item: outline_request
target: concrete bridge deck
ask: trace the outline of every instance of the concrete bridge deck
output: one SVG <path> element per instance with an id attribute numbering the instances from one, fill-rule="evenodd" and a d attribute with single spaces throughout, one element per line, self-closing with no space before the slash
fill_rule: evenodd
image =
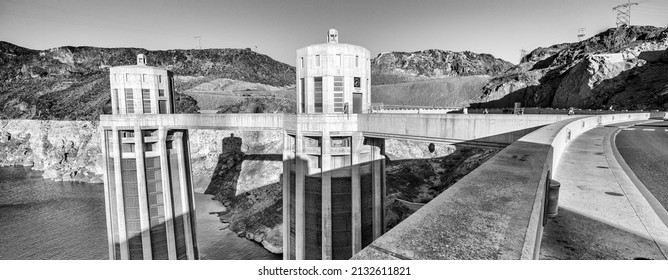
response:
<path id="1" fill-rule="evenodd" d="M 425 141 L 439 143 L 465 143 L 473 145 L 505 147 L 530 132 L 538 128 L 573 116 L 561 115 L 499 115 L 430 114 L 354 114 L 350 115 L 336 114 L 173 114 L 169 115 L 145 114 L 143 115 L 100 115 L 100 126 L 106 129 L 113 127 L 132 129 L 134 126 L 155 127 L 163 126 L 176 129 L 214 129 L 237 130 L 285 130 L 291 132 L 299 130 L 306 134 L 322 131 L 325 127 L 331 131 L 359 131 L 370 137 Z"/>
<path id="2" fill-rule="evenodd" d="M 561 183 L 559 199 L 559 215 L 549 221 L 545 228 L 541 248 L 540 259 L 573 259 L 577 260 L 592 259 L 665 259 L 668 255 L 668 228 L 661 220 L 655 211 L 619 164 L 614 151 L 613 134 L 621 128 L 638 122 L 624 123 L 598 127 L 586 132 L 572 142 L 565 150 L 559 164 L 560 168 L 553 177 Z"/>
<path id="3" fill-rule="evenodd" d="M 118 126 L 131 128 L 135 126 L 154 127 L 247 130 L 272 130 L 301 131 L 305 134 L 316 133 L 325 125 L 331 130 L 358 130 L 367 136 L 447 143 L 466 143 L 508 146 L 495 156 L 353 257 L 355 259 L 538 259 L 545 220 L 545 195 L 549 179 L 560 174 L 560 160 L 569 144 L 580 135 L 601 125 L 648 119 L 651 113 L 622 113 L 614 115 L 585 116 L 547 115 L 421 115 L 398 114 L 331 115 L 261 114 L 179 115 L 101 116 L 100 127 Z"/>
<path id="4" fill-rule="evenodd" d="M 509 146 L 475 170 L 353 257 L 353 259 L 538 259 L 544 226 L 548 224 L 545 214 L 546 201 L 545 196 L 549 180 L 555 174 L 566 177 L 572 175 L 561 173 L 559 163 L 566 147 L 581 134 L 600 125 L 636 120 L 645 120 L 650 117 L 650 113 L 636 113 L 574 118 L 557 122 L 532 132 Z"/>

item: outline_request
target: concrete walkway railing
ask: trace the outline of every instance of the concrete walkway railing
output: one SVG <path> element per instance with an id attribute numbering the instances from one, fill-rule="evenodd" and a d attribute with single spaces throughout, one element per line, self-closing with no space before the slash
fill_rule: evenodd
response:
<path id="1" fill-rule="evenodd" d="M 571 140 L 584 132 L 597 126 L 612 123 L 646 119 L 666 114 L 660 113 L 634 113 L 581 117 L 564 120 L 548 125 L 522 137 L 466 176 L 401 223 L 355 255 L 352 259 L 538 259 L 543 228 L 545 223 L 546 191 L 549 186 L 549 180 L 557 167 L 562 153 Z"/>

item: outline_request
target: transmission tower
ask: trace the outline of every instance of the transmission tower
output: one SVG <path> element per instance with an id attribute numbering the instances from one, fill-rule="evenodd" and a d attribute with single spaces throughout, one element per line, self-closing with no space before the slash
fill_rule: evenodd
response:
<path id="1" fill-rule="evenodd" d="M 616 23 L 617 27 L 622 26 L 620 25 L 625 25 L 629 26 L 631 23 L 631 6 L 634 5 L 638 5 L 638 3 L 636 2 L 632 2 L 628 0 L 628 2 L 623 4 L 618 5 L 614 7 L 613 6 L 613 11 L 616 11 L 617 13 Z"/>
<path id="2" fill-rule="evenodd" d="M 201 50 L 202 49 L 201 42 L 201 36 L 194 36 L 195 39 L 197 39 L 197 48 Z"/>
<path id="3" fill-rule="evenodd" d="M 581 40 L 585 37 L 585 33 L 586 29 L 584 28 L 578 28 L 578 33 L 577 38 L 578 36 L 578 41 L 583 41 Z"/>
<path id="4" fill-rule="evenodd" d="M 521 49 L 520 52 L 521 53 L 520 62 L 522 61 L 527 54 L 529 52 L 525 49 Z"/>

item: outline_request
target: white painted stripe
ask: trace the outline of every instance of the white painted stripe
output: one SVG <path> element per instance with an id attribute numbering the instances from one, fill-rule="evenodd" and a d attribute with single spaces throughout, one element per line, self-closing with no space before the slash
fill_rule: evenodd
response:
<path id="1" fill-rule="evenodd" d="M 643 131 L 655 131 L 655 129 L 643 129 Z"/>
<path id="2" fill-rule="evenodd" d="M 632 131 L 636 129 L 634 128 L 624 128 L 621 130 L 627 130 Z"/>

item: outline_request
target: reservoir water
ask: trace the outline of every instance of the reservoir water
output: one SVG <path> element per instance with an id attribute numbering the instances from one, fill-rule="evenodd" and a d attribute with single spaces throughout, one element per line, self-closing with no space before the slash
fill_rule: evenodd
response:
<path id="1" fill-rule="evenodd" d="M 103 185 L 74 182 L 60 182 L 43 179 L 40 172 L 32 170 L 28 167 L 0 167 L 0 259 L 108 259 Z M 221 230 L 222 226 L 217 216 L 209 213 L 219 211 L 222 206 L 219 202 L 211 200 L 211 196 L 195 193 L 195 202 L 197 213 L 197 236 L 201 259 L 223 260 L 228 259 L 280 259 L 281 256 L 270 253 L 257 243 L 237 236 L 233 231 Z"/>

